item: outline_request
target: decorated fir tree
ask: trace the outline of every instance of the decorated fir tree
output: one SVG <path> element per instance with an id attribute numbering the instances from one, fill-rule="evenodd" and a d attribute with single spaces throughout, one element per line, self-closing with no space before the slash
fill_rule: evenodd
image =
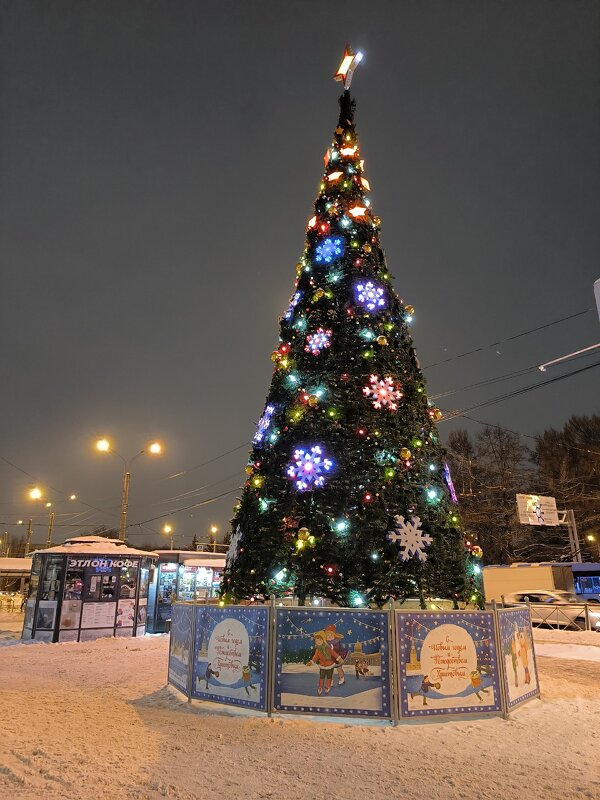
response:
<path id="1" fill-rule="evenodd" d="M 290 303 L 280 321 L 279 343 L 272 355 L 274 370 L 266 404 L 258 425 L 246 470 L 248 477 L 232 523 L 231 543 L 222 588 L 233 599 L 294 592 L 302 603 L 308 595 L 324 596 L 341 605 L 383 604 L 389 597 L 435 597 L 480 599 L 473 577 L 474 557 L 463 541 L 451 480 L 435 424 L 442 412 L 428 403 L 425 386 L 408 327 L 414 310 L 395 294 L 379 237 L 380 221 L 371 208 L 369 189 L 354 124 L 355 103 L 349 92 L 349 82 L 358 58 L 348 48 L 337 76 L 345 82 L 333 141 L 325 156 L 325 170 L 307 232 L 304 252 L 296 268 L 297 277 Z"/>

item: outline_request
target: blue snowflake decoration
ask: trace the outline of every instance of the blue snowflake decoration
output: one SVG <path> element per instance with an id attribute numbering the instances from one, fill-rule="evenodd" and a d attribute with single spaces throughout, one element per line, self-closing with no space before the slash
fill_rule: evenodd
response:
<path id="1" fill-rule="evenodd" d="M 340 258 L 344 250 L 344 239 L 340 237 L 326 237 L 316 246 L 314 259 L 315 263 L 320 264 L 324 263 L 329 264 L 334 262 Z"/>
<path id="2" fill-rule="evenodd" d="M 294 451 L 292 463 L 287 466 L 287 476 L 294 481 L 297 490 L 303 492 L 324 486 L 326 477 L 333 470 L 334 462 L 328 458 L 320 445 L 315 445 L 311 447 L 299 448 Z"/>
<path id="3" fill-rule="evenodd" d="M 253 438 L 253 443 L 256 445 L 262 444 L 265 436 L 271 423 L 271 419 L 275 411 L 275 406 L 271 405 L 267 405 L 263 414 L 258 423 L 257 430 Z"/>
<path id="4" fill-rule="evenodd" d="M 284 316 L 286 320 L 290 320 L 293 315 L 296 306 L 300 300 L 302 296 L 302 291 L 296 291 L 290 300 L 288 308 Z"/>
<path id="5" fill-rule="evenodd" d="M 313 334 L 309 334 L 306 338 L 306 342 L 305 351 L 311 353 L 316 356 L 324 349 L 330 347 L 330 342 L 332 334 L 332 330 L 324 329 L 320 326 Z"/>
<path id="6" fill-rule="evenodd" d="M 358 282 L 355 286 L 355 295 L 357 302 L 365 308 L 369 312 L 377 311 L 385 307 L 387 303 L 386 289 L 370 280 Z"/>

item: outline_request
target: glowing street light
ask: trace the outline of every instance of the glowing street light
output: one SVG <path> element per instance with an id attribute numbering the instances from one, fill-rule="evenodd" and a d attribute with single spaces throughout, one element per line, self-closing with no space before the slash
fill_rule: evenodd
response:
<path id="1" fill-rule="evenodd" d="M 163 526 L 163 532 L 164 534 L 169 536 L 170 538 L 170 549 L 173 550 L 173 545 L 174 531 L 173 527 L 169 524 L 168 523 Z"/>
<path id="2" fill-rule="evenodd" d="M 41 499 L 42 497 L 42 492 L 40 488 L 36 486 L 29 491 L 29 497 L 34 500 Z"/>
<path id="3" fill-rule="evenodd" d="M 124 465 L 120 520 L 119 537 L 121 541 L 125 541 L 127 522 L 128 500 L 131 473 L 130 472 L 131 466 L 136 459 L 143 455 L 151 455 L 156 456 L 162 454 L 163 450 L 162 444 L 156 440 L 152 440 L 147 443 L 144 449 L 139 452 L 129 459 L 126 459 L 113 448 L 109 439 L 105 437 L 98 437 L 94 445 L 98 451 L 116 456 L 121 459 Z M 75 499 L 74 495 L 71 499 Z"/>

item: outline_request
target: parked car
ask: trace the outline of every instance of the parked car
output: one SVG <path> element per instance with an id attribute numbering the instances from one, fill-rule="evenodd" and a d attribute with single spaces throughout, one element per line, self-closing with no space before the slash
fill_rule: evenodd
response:
<path id="1" fill-rule="evenodd" d="M 533 589 L 505 595 L 504 600 L 506 605 L 522 604 L 529 602 L 531 611 L 531 617 L 533 625 L 547 624 L 553 627 L 584 627 L 584 605 L 574 593 L 560 590 L 537 590 Z M 600 622 L 600 616 L 597 621 Z"/>

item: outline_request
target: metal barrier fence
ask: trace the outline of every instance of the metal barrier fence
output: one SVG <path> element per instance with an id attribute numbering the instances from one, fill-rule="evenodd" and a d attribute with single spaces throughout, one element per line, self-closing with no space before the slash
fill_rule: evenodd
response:
<path id="1" fill-rule="evenodd" d="M 537 603 L 531 600 L 524 603 L 506 603 L 502 595 L 502 608 L 511 608 L 528 606 L 531 614 L 532 627 L 539 628 L 547 626 L 555 630 L 564 629 L 579 631 L 587 631 L 594 630 L 600 632 L 600 604 L 596 603 Z"/>
<path id="2" fill-rule="evenodd" d="M 396 724 L 400 719 L 443 715 L 506 714 L 514 708 L 539 693 L 530 612 L 528 606 L 487 610 L 380 610 L 327 607 L 283 607 L 271 605 L 218 607 L 184 602 L 174 604 L 170 636 L 168 682 L 189 698 L 242 706 L 269 714 L 282 713 L 384 718 Z"/>

